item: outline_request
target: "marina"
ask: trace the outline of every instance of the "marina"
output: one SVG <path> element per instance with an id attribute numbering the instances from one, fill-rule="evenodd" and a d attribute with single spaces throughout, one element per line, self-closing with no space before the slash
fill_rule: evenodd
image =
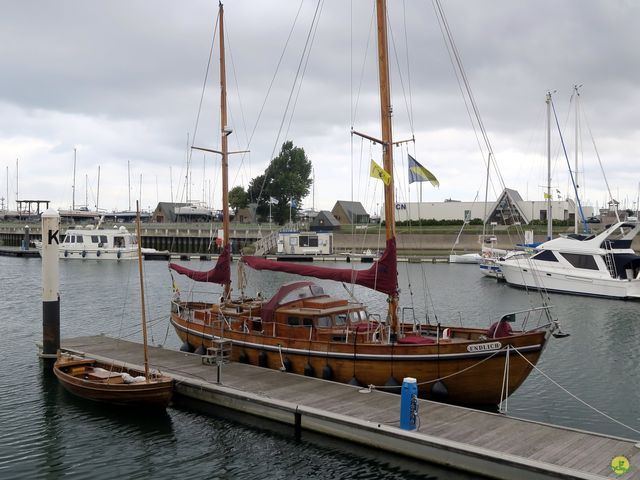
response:
<path id="1" fill-rule="evenodd" d="M 638 306 L 640 274 L 639 237 L 640 185 L 631 199 L 629 176 L 610 147 L 629 158 L 634 119 L 627 114 L 624 133 L 605 132 L 605 150 L 615 171 L 611 188 L 580 98 L 583 85 L 574 79 L 568 108 L 575 111 L 575 138 L 567 142 L 556 109 L 565 114 L 558 90 L 546 90 L 546 183 L 539 185 L 540 143 L 532 137 L 527 153 L 519 145 L 533 130 L 529 99 L 590 63 L 607 66 L 583 79 L 601 90 L 592 97 L 610 101 L 599 85 L 633 96 L 634 90 L 616 86 L 631 78 L 591 47 L 588 63 L 575 54 L 576 64 L 537 72 L 535 49 L 548 59 L 575 46 L 545 45 L 536 29 L 512 28 L 527 8 L 511 7 L 509 28 L 497 38 L 517 39 L 527 29 L 526 43 L 487 41 L 466 18 L 470 12 L 482 27 L 501 18 L 464 6 L 448 4 L 462 26 L 474 79 L 470 81 L 441 0 L 430 5 L 445 46 L 442 59 L 434 53 L 437 29 L 425 28 L 423 7 L 375 0 L 366 7 L 302 2 L 293 18 L 284 4 L 275 16 L 253 2 L 233 4 L 227 21 L 223 2 L 198 6 L 198 15 L 181 15 L 159 4 L 152 15 L 144 4 L 131 9 L 127 21 L 100 28 L 122 14 L 111 6 L 78 8 L 78 28 L 62 28 L 66 17 L 51 9 L 46 16 L 57 31 L 73 31 L 73 42 L 58 34 L 55 48 L 21 66 L 53 87 L 36 100 L 31 88 L 5 98 L 0 107 L 16 124 L 0 141 L 4 152 L 17 151 L 0 198 L 0 294 L 3 310 L 3 367 L 0 371 L 0 478 L 12 480 L 143 478 L 370 479 L 580 479 L 585 480 L 640 479 L 640 332 Z M 76 202 L 77 150 L 97 168 L 97 183 L 84 174 L 84 205 Z M 620 23 L 634 15 L 586 6 L 576 25 L 592 27 L 603 12 Z M 589 132 L 605 188 L 594 184 L 594 161 L 581 158 L 583 125 Z M 71 208 L 61 207 L 61 191 L 72 149 Z M 480 44 L 509 44 L 510 51 L 492 46 L 503 64 L 481 53 Z M 82 25 L 111 40 L 97 50 Z M 467 201 L 478 183 L 484 183 L 484 201 Z M 101 188 L 101 161 L 108 170 L 106 207 Z M 499 167 L 493 143 L 514 160 Z M 456 81 L 464 110 L 447 98 Z M 81 83 L 74 69 L 53 69 L 74 61 L 86 75 Z M 37 19 L 29 40 L 45 44 Z M 448 54 L 454 76 L 437 71 Z M 29 78 L 8 77 L 11 86 L 30 85 Z M 585 47 L 600 30 L 586 27 Z M 189 123 L 185 144 L 173 137 Z M 196 66 L 198 51 L 209 51 L 208 60 Z M 85 38 L 91 58 L 76 47 Z M 94 73 L 92 56 L 105 60 Z M 509 74 L 497 79 L 490 66 Z M 560 137 L 552 142 L 553 118 Z M 126 193 L 122 158 L 127 155 Z M 597 78 L 615 71 L 620 79 Z M 144 26 L 130 34 L 128 23 Z M 63 86 L 77 85 L 72 97 Z"/>

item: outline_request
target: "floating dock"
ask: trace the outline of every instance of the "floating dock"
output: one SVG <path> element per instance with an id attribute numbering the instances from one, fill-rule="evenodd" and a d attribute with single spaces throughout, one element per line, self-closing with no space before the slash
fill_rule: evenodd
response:
<path id="1" fill-rule="evenodd" d="M 216 366 L 203 363 L 203 357 L 158 347 L 149 347 L 151 366 L 169 374 L 176 380 L 174 402 L 211 411 L 221 407 L 292 425 L 292 430 L 298 437 L 305 429 L 451 468 L 499 479 L 640 479 L 640 445 L 637 441 L 525 420 L 419 399 L 418 429 L 411 431 L 400 429 L 400 396 L 234 362 L 226 363 L 219 370 Z M 89 336 L 62 340 L 62 348 L 73 353 L 141 368 L 142 356 L 140 344 L 103 336 Z M 612 459 L 623 455 L 630 463 L 629 471 L 620 475 L 614 474 L 611 467 Z"/>

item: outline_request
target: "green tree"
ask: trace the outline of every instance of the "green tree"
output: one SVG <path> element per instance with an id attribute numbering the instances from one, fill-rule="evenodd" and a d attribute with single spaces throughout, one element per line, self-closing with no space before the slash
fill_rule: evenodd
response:
<path id="1" fill-rule="evenodd" d="M 247 193 L 242 186 L 237 186 L 230 190 L 228 195 L 230 207 L 234 209 L 234 213 L 237 215 L 239 209 L 247 207 L 249 198 Z"/>
<path id="2" fill-rule="evenodd" d="M 250 183 L 248 190 L 248 194 L 251 200 L 259 204 L 257 212 L 263 219 L 269 215 L 269 203 L 271 199 L 275 200 L 271 207 L 271 213 L 276 223 L 283 224 L 289 220 L 290 210 L 289 202 L 293 199 L 292 218 L 296 216 L 301 204 L 301 199 L 308 195 L 312 182 L 311 176 L 312 168 L 311 161 L 307 158 L 303 148 L 295 147 L 291 141 L 285 141 L 278 156 L 271 161 L 264 174 L 254 178 Z"/>

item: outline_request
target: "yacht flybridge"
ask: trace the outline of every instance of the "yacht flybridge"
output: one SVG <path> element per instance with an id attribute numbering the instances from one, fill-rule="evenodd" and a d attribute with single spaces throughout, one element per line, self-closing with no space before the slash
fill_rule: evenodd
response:
<path id="1" fill-rule="evenodd" d="M 632 241 L 640 231 L 640 223 L 627 221 L 617 223 L 608 227 L 598 235 L 569 234 L 544 242 L 536 248 L 537 253 L 529 258 L 518 257 L 510 259 L 502 259 L 497 262 L 506 281 L 514 286 L 575 294 L 623 299 L 640 299 L 640 258 L 631 247 Z"/>

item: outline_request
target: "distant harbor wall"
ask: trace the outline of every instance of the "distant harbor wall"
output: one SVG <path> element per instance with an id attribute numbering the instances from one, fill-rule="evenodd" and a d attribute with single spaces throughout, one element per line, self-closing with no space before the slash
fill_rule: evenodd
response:
<path id="1" fill-rule="evenodd" d="M 220 225 L 201 224 L 142 224 L 142 247 L 169 251 L 173 253 L 217 253 L 215 239 Z M 398 251 L 407 254 L 435 251 L 442 253 L 454 250 L 459 253 L 480 251 L 480 235 L 476 232 L 462 233 L 454 247 L 457 233 L 439 233 L 426 230 L 421 233 L 398 233 L 397 238 Z M 384 229 L 370 229 L 365 233 L 361 232 L 353 233 L 334 232 L 333 243 L 335 253 L 349 252 L 360 253 L 367 250 L 380 251 L 384 248 L 385 242 Z M 252 246 L 257 240 L 271 233 L 269 226 L 231 224 L 230 237 L 234 253 L 239 253 L 243 247 Z M 19 247 L 25 235 L 25 225 L 17 223 L 0 224 L 0 246 Z M 522 242 L 521 236 L 508 232 L 494 232 L 497 239 L 496 248 L 509 249 Z M 29 230 L 30 241 L 41 239 L 40 225 L 32 225 Z M 636 250 L 640 250 L 640 237 L 635 237 L 632 247 Z M 534 235 L 534 241 L 545 241 L 545 234 Z M 130 232 L 135 230 L 133 225 L 125 224 Z M 554 232 L 555 235 L 565 232 L 566 227 L 562 227 L 562 231 Z"/>

